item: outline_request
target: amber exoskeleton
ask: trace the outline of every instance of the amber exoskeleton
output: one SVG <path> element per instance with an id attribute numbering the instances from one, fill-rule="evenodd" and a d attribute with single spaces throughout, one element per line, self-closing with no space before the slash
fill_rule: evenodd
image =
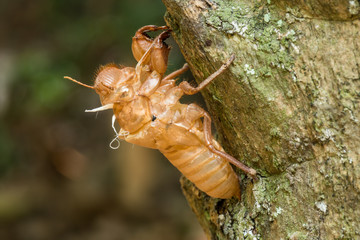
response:
<path id="1" fill-rule="evenodd" d="M 185 94 L 190 95 L 198 92 L 229 67 L 234 59 L 234 54 L 214 73 L 206 79 L 196 88 L 186 82 L 176 85 L 174 79 L 188 69 L 187 63 L 180 69 L 164 77 L 165 72 L 167 68 L 168 56 L 170 49 L 164 41 L 169 37 L 171 31 L 165 26 L 158 27 L 150 24 L 139 29 L 133 38 L 132 47 L 133 54 L 138 63 L 135 68 L 131 67 L 120 67 L 113 65 L 108 65 L 102 68 L 96 78 L 94 86 L 88 86 L 68 77 L 65 77 L 84 86 L 94 89 L 99 94 L 102 106 L 91 111 L 99 111 L 113 108 L 114 116 L 121 128 L 116 136 L 128 142 L 146 147 L 160 150 L 172 164 L 176 167 L 191 181 L 200 189 L 212 197 L 225 199 L 235 196 L 240 198 L 239 180 L 229 163 L 234 164 L 252 177 L 256 179 L 256 171 L 246 166 L 225 152 L 217 141 L 213 139 L 211 132 L 211 119 L 208 113 L 196 104 L 180 104 L 179 99 Z M 150 38 L 146 33 L 150 31 L 159 31 L 163 31 L 155 38 Z"/>

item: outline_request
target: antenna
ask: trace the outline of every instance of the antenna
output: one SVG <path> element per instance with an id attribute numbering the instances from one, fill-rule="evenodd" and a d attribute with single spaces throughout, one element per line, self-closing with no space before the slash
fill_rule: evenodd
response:
<path id="1" fill-rule="evenodd" d="M 63 77 L 66 79 L 68 79 L 78 84 L 88 88 L 94 89 L 94 86 L 87 85 L 76 80 L 70 77 L 66 76 Z"/>

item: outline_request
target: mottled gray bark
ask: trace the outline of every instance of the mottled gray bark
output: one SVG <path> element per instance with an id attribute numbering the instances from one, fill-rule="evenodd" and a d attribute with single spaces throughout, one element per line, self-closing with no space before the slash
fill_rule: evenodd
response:
<path id="1" fill-rule="evenodd" d="M 242 201 L 213 199 L 198 190 L 187 179 L 182 179 L 182 186 L 188 201 L 209 237 L 213 239 L 360 239 L 360 114 L 359 110 L 360 88 L 360 2 L 356 0 L 296 0 L 259 1 L 237 0 L 162 0 L 167 8 L 166 21 L 173 31 L 173 36 L 177 42 L 197 81 L 201 81 L 217 69 L 233 53 L 237 54 L 234 64 L 202 92 L 219 133 L 218 137 L 226 151 L 258 171 L 260 180 L 254 183 L 239 172 L 242 177 Z"/>

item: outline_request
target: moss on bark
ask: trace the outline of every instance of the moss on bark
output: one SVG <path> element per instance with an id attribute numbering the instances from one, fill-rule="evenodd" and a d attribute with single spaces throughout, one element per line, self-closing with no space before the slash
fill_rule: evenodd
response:
<path id="1" fill-rule="evenodd" d="M 163 0 L 168 10 L 165 19 L 173 31 L 174 36 L 198 83 L 217 69 L 233 52 L 237 55 L 233 66 L 202 92 L 219 133 L 220 140 L 227 151 L 240 160 L 258 170 L 261 176 L 260 181 L 253 183 L 242 175 L 243 201 L 211 199 L 183 178 L 182 183 L 185 195 L 205 230 L 211 239 L 329 239 L 360 238 L 359 225 L 360 208 L 356 207 L 360 200 L 360 128 L 359 124 L 360 72 L 360 24 L 357 3 L 346 2 L 348 9 L 326 0 L 320 7 L 318 0 L 302 2 L 288 1 L 239 1 Z M 326 5 L 331 9 L 322 9 Z"/>

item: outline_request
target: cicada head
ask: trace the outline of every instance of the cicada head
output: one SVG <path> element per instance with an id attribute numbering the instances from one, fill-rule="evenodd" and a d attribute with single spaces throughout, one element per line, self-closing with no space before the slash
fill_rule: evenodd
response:
<path id="1" fill-rule="evenodd" d="M 135 90 L 139 88 L 141 83 L 136 77 L 135 70 L 134 68 L 128 67 L 120 68 L 114 64 L 110 64 L 103 67 L 101 67 L 95 81 L 94 86 L 91 86 L 78 81 L 70 77 L 66 76 L 64 78 L 68 79 L 78 84 L 88 88 L 94 89 L 99 96 L 101 101 L 102 105 L 106 105 L 114 103 L 128 102 L 128 101 L 132 100 L 135 94 Z"/>
<path id="2" fill-rule="evenodd" d="M 129 67 L 121 68 L 114 65 L 106 65 L 100 69 L 95 81 L 94 86 L 95 91 L 99 94 L 102 105 L 106 105 L 106 104 L 130 100 L 134 96 L 133 83 L 134 85 L 135 72 L 134 68 Z"/>

